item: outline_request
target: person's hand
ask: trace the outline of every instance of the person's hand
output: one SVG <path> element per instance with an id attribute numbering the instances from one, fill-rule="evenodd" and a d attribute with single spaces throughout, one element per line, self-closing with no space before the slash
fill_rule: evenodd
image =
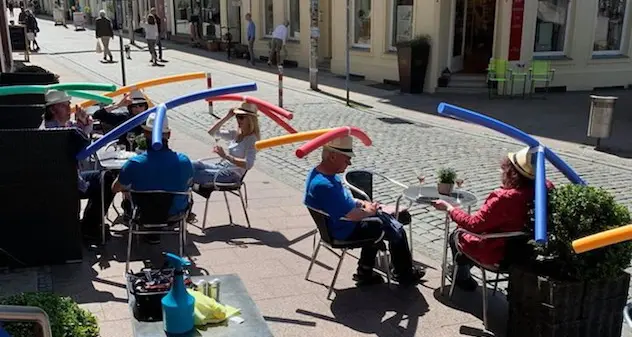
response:
<path id="1" fill-rule="evenodd" d="M 221 146 L 216 146 L 218 145 L 214 146 L 213 151 L 214 153 L 218 154 L 221 158 L 225 159 L 226 158 L 226 154 L 224 150 Z"/>
<path id="2" fill-rule="evenodd" d="M 452 210 L 454 207 L 446 201 L 444 200 L 439 199 L 432 202 L 432 206 L 434 206 L 436 210 L 448 211 L 448 212 Z"/>
<path id="3" fill-rule="evenodd" d="M 231 108 L 228 112 L 228 116 L 233 117 L 235 114 L 234 108 Z"/>
<path id="4" fill-rule="evenodd" d="M 75 119 L 79 122 L 83 124 L 87 124 L 88 120 L 88 116 L 86 112 L 80 107 L 77 104 L 75 107 Z"/>
<path id="5" fill-rule="evenodd" d="M 119 107 L 125 107 L 129 106 L 132 102 L 132 99 L 130 94 L 126 94 L 117 105 Z"/>
<path id="6" fill-rule="evenodd" d="M 379 207 L 379 204 L 377 203 L 371 203 L 367 202 L 366 204 L 365 202 L 364 208 L 365 212 L 366 212 L 371 216 L 375 215 L 376 214 Z"/>

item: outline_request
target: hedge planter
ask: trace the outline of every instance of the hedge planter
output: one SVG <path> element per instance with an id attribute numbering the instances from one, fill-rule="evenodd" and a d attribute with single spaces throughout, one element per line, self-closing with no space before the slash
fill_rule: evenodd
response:
<path id="1" fill-rule="evenodd" d="M 623 319 L 622 309 L 626 304 L 630 281 L 630 275 L 623 273 L 617 278 L 594 281 L 561 281 L 541 276 L 533 268 L 515 266 L 510 271 L 508 296 L 509 306 L 508 337 L 548 337 L 567 336 L 590 337 L 596 336 L 603 337 L 620 337 Z"/>

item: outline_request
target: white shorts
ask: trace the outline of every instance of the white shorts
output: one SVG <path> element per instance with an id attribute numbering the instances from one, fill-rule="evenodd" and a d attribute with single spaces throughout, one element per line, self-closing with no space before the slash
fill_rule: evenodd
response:
<path id="1" fill-rule="evenodd" d="M 35 34 L 31 32 L 27 33 L 26 32 L 26 36 L 28 40 L 29 41 L 31 42 L 35 40 Z"/>

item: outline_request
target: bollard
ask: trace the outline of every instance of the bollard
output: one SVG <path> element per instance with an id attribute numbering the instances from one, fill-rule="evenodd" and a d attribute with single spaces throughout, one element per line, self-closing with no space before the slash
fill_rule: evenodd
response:
<path id="1" fill-rule="evenodd" d="M 207 74 L 206 72 L 207 89 L 211 89 L 212 87 L 212 77 L 210 72 L 208 72 Z M 213 116 L 214 116 L 213 105 L 213 101 L 208 100 L 208 113 Z"/>
<path id="2" fill-rule="evenodd" d="M 284 66 L 280 65 L 278 67 L 278 106 L 282 108 L 283 106 L 283 67 Z"/>

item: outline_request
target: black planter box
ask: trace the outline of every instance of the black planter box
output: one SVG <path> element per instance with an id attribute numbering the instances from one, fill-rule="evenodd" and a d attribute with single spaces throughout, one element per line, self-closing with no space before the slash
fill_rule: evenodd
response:
<path id="1" fill-rule="evenodd" d="M 398 65 L 400 90 L 405 93 L 422 93 L 423 91 L 428 64 L 429 63 L 430 45 L 428 44 L 419 44 L 411 46 L 397 46 Z"/>
<path id="2" fill-rule="evenodd" d="M 621 332 L 623 317 L 622 311 L 627 301 L 627 296 L 629 288 L 630 276 L 626 273 L 615 279 L 581 282 L 560 281 L 538 275 L 534 269 L 516 266 L 510 269 L 508 294 L 509 308 L 508 337 L 546 337 L 571 336 L 590 337 L 594 336 L 605 337 L 619 337 Z"/>

